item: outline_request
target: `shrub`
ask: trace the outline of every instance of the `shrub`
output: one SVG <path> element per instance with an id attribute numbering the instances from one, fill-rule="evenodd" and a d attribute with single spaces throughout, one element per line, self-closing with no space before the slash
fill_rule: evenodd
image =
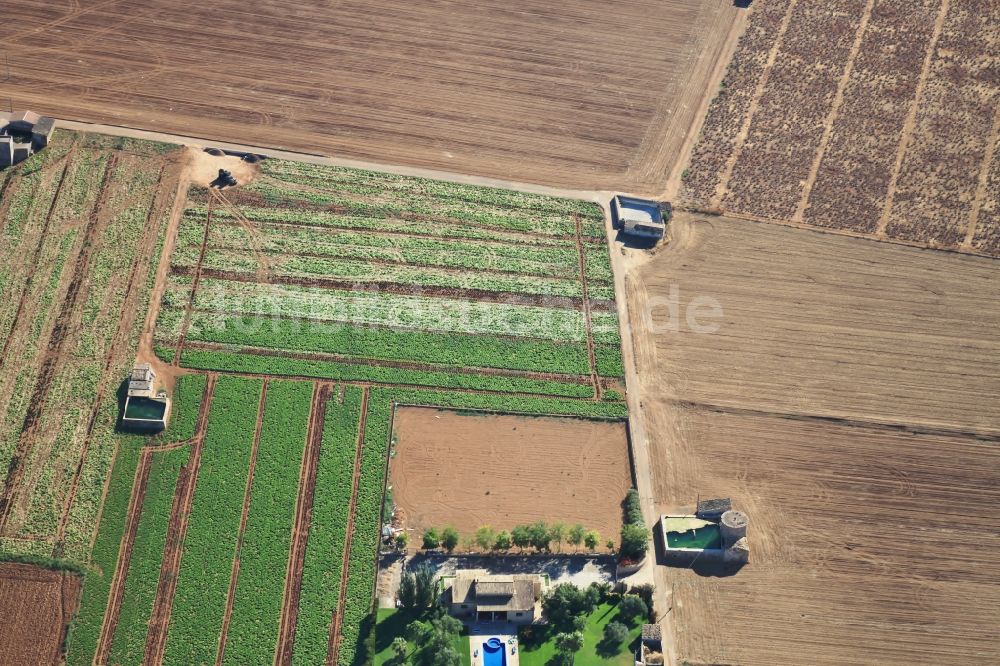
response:
<path id="1" fill-rule="evenodd" d="M 422 548 L 427 549 L 435 549 L 439 547 L 441 543 L 441 538 L 438 532 L 435 528 L 429 528 L 424 533 L 422 539 Z"/>

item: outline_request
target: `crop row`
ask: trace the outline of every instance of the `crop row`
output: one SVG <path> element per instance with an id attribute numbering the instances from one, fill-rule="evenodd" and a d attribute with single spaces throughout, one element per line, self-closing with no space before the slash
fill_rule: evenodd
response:
<path id="1" fill-rule="evenodd" d="M 749 15 L 748 22 L 726 72 L 718 94 L 712 101 L 698 141 L 693 150 L 689 167 L 684 173 L 681 197 L 689 203 L 702 208 L 709 207 L 713 202 L 727 161 L 733 153 L 740 130 L 752 103 L 755 91 L 766 69 L 769 51 L 777 38 L 790 0 L 775 0 L 767 3 L 759 3 Z"/>
<path id="2" fill-rule="evenodd" d="M 153 455 L 141 514 L 134 541 L 122 600 L 109 658 L 110 663 L 122 666 L 143 664 L 148 627 L 154 604 L 175 491 L 181 468 L 190 457 L 190 447 L 183 447 Z"/>
<path id="3" fill-rule="evenodd" d="M 557 297 L 580 297 L 582 293 L 581 283 L 577 280 L 500 273 L 472 268 L 457 270 L 440 267 L 373 262 L 369 260 L 266 254 L 267 270 L 274 275 L 308 280 L 313 278 L 354 282 L 360 285 L 399 284 L 412 286 L 416 292 L 425 287 L 432 288 L 438 287 Z M 258 258 L 247 252 L 227 249 L 209 248 L 204 259 L 204 268 L 248 274 L 255 274 L 259 267 Z M 175 252 L 171 263 L 176 266 L 193 266 L 197 260 L 197 253 Z M 609 293 L 613 295 L 613 287 L 594 298 L 606 298 Z"/>
<path id="4" fill-rule="evenodd" d="M 794 216 L 823 134 L 824 123 L 832 107 L 834 98 L 860 24 L 865 0 L 830 0 L 826 2 L 800 2 L 793 9 L 790 23 L 781 43 L 758 108 L 753 117 L 745 143 L 733 170 L 723 205 L 725 209 L 785 220 Z"/>
<path id="5" fill-rule="evenodd" d="M 392 407 L 385 401 L 372 402 L 370 397 L 362 451 L 360 477 L 357 490 L 352 538 L 338 662 L 340 666 L 360 666 L 365 656 L 363 645 L 373 627 L 370 616 L 375 587 L 376 569 L 376 556 L 379 541 L 387 456 L 389 443 L 388 425 Z"/>
<path id="6" fill-rule="evenodd" d="M 322 230 L 370 233 L 386 233 L 390 231 L 395 235 L 436 238 L 474 240 L 484 242 L 529 245 L 539 247 L 559 247 L 574 241 L 562 237 L 526 234 L 513 231 L 504 231 L 457 222 L 405 218 L 395 218 L 390 221 L 380 216 L 368 216 L 317 209 L 266 207 L 248 204 L 239 206 L 241 215 L 257 225 L 305 227 Z M 207 202 L 189 201 L 180 229 L 183 238 L 189 241 L 198 231 L 198 227 L 205 218 Z M 217 213 L 222 220 L 231 219 L 232 213 L 224 208 L 214 207 L 213 220 Z M 239 201 L 238 193 L 233 197 Z"/>
<path id="7" fill-rule="evenodd" d="M 949 247 L 960 245 L 965 238 L 989 142 L 998 140 L 990 133 L 1000 96 L 1000 68 L 994 47 L 989 57 L 984 56 L 984 45 L 1000 44 L 1000 25 L 996 4 L 989 2 L 951 2 L 930 65 L 926 85 L 920 98 L 912 136 L 899 172 L 893 208 L 885 231 L 889 237 Z"/>
<path id="8" fill-rule="evenodd" d="M 240 554 L 240 566 L 224 657 L 226 664 L 263 664 L 272 662 L 275 653 L 282 609 L 284 587 L 295 513 L 300 473 L 311 406 L 312 383 L 278 380 L 269 383 L 253 479 L 248 517 Z"/>
<path id="9" fill-rule="evenodd" d="M 108 491 L 84 581 L 80 604 L 68 633 L 66 662 L 68 666 L 90 666 L 96 653 L 104 616 L 108 601 L 112 579 L 119 556 L 121 542 L 126 522 L 131 490 L 140 455 L 141 438 L 120 438 L 117 448 L 117 453 L 108 484 Z"/>
<path id="10" fill-rule="evenodd" d="M 259 284 L 205 278 L 200 281 L 194 304 L 194 308 L 209 311 L 252 314 L 411 329 L 428 331 L 543 338 L 558 341 L 583 341 L 586 337 L 584 316 L 566 299 L 554 299 L 551 307 L 544 307 L 473 300 L 400 294 L 378 291 L 351 291 L 292 285 L 269 285 L 262 289 Z M 617 330 L 617 318 L 611 313 L 595 313 L 603 316 L 594 320 L 595 335 Z M 167 330 L 172 330 L 172 316 L 164 319 Z"/>
<path id="11" fill-rule="evenodd" d="M 879 11 L 872 12 L 834 125 L 829 145 L 823 157 L 804 217 L 805 222 L 819 226 L 851 229 L 861 232 L 875 232 L 885 201 L 905 120 L 915 96 L 923 60 L 933 30 L 937 9 L 935 3 L 914 3 L 909 0 L 879 0 Z"/>
<path id="12" fill-rule="evenodd" d="M 177 379 L 172 401 L 169 425 L 163 437 L 163 441 L 174 442 L 182 442 L 191 439 L 195 434 L 201 405 L 205 398 L 206 376 L 202 375 L 185 375 Z"/>
<path id="13" fill-rule="evenodd" d="M 365 382 L 513 393 L 519 393 L 584 398 L 593 397 L 593 391 L 589 384 L 540 380 L 518 377 L 508 377 L 470 373 L 414 370 L 320 360 L 301 359 L 219 351 L 185 349 L 180 358 L 181 367 L 254 374 L 269 374 L 357 382 Z"/>
<path id="14" fill-rule="evenodd" d="M 590 202 L 527 193 L 503 189 L 460 184 L 373 171 L 327 166 L 320 166 L 297 162 L 278 160 L 268 160 L 264 166 L 265 174 L 286 182 L 301 183 L 369 196 L 394 196 L 405 200 L 422 198 L 449 199 L 477 205 L 488 204 L 501 208 L 576 214 L 597 219 L 603 219 L 600 209 Z"/>
<path id="15" fill-rule="evenodd" d="M 262 381 L 222 376 L 216 384 L 189 521 L 174 597 L 163 664 L 190 665 L 215 663 L 236 548 Z"/>
<path id="16" fill-rule="evenodd" d="M 230 224 L 220 224 L 213 216 L 209 242 L 212 248 L 251 251 L 256 247 L 267 254 L 288 254 L 401 263 L 459 269 L 477 269 L 555 278 L 580 279 L 576 248 L 570 245 L 563 247 L 486 243 L 479 241 L 340 232 L 332 233 L 310 228 L 268 226 L 255 231 L 253 240 L 243 227 Z"/>
<path id="17" fill-rule="evenodd" d="M 199 313 L 193 315 L 187 339 L 215 343 L 263 347 L 282 350 L 325 353 L 389 361 L 429 363 L 457 367 L 479 367 L 570 374 L 589 374 L 589 366 L 585 346 L 579 343 L 558 343 L 544 340 L 508 339 L 492 336 L 455 333 L 434 333 L 254 316 Z"/>
<path id="18" fill-rule="evenodd" d="M 334 395 L 328 400 L 316 477 L 314 498 L 303 570 L 292 663 L 296 665 L 309 666 L 325 663 L 332 618 L 338 605 L 349 507 L 353 486 L 353 471 L 361 403 L 361 389 L 354 387 L 342 387 L 342 402 Z"/>

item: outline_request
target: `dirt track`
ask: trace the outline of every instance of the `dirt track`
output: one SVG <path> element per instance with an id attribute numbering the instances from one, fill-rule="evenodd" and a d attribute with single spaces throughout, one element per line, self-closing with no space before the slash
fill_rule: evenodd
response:
<path id="1" fill-rule="evenodd" d="M 997 621 L 1000 540 L 990 522 L 999 507 L 1000 345 L 1000 301 L 992 286 L 996 269 L 991 259 L 903 247 L 773 225 L 681 214 L 673 221 L 673 241 L 654 256 L 635 260 L 627 284 L 656 506 L 661 510 L 692 506 L 699 494 L 729 496 L 751 516 L 751 564 L 732 577 L 716 578 L 660 567 L 657 572 L 659 589 L 674 592 L 671 616 L 679 659 L 697 663 L 762 664 L 928 663 L 943 664 L 996 663 L 1000 650 L 990 634 Z M 723 309 L 718 320 L 702 315 L 699 323 L 719 325 L 715 333 L 695 333 L 685 318 L 687 306 L 696 298 L 713 298 Z M 666 328 L 671 286 L 677 286 L 680 323 L 677 332 Z"/>
<path id="2" fill-rule="evenodd" d="M 68 573 L 51 571 L 24 564 L 2 563 L 0 567 L 0 666 L 21 666 L 25 664 L 58 664 L 64 635 L 69 621 L 75 611 L 81 586 L 80 579 Z"/>
<path id="3" fill-rule="evenodd" d="M 488 524 L 497 531 L 536 521 L 578 523 L 600 532 L 604 540 L 617 537 L 622 521 L 621 503 L 631 483 L 626 437 L 623 424 L 572 419 L 461 415 L 455 412 L 425 408 L 399 408 L 394 416 L 394 430 L 398 440 L 395 456 L 390 460 L 390 482 L 393 488 L 393 499 L 405 516 L 405 528 L 414 530 L 410 544 L 419 548 L 419 535 L 428 527 L 454 526 L 463 537 L 472 537 L 478 528 Z"/>
<path id="4" fill-rule="evenodd" d="M 10 59 L 12 104 L 64 118 L 124 125 L 204 137 L 579 188 L 661 189 L 708 87 L 707 82 L 738 11 L 725 2 L 627 0 L 609 12 L 606 3 L 589 0 L 554 5 L 544 0 L 414 3 L 395 0 L 374 5 L 353 1 L 291 6 L 273 1 L 248 4 L 231 0 L 196 6 L 171 0 L 124 0 L 59 6 L 34 0 L 14 0 L 7 8 L 20 19 L 0 42 Z"/>

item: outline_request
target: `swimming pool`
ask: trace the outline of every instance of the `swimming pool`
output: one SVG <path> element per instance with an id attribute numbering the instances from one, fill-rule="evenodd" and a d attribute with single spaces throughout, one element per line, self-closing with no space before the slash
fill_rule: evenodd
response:
<path id="1" fill-rule="evenodd" d="M 716 549 L 721 546 L 721 538 L 720 529 L 717 524 L 707 524 L 700 527 L 683 531 L 670 532 L 666 533 L 667 545 L 671 548 Z"/>
<path id="2" fill-rule="evenodd" d="M 506 666 L 506 652 L 504 643 L 498 637 L 492 637 L 483 643 L 483 662 L 484 666 Z"/>

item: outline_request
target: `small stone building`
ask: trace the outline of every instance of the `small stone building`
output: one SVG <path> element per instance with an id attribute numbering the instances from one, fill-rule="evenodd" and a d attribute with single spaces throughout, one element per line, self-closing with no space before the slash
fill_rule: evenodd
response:
<path id="1" fill-rule="evenodd" d="M 127 392 L 122 419 L 122 425 L 130 429 L 147 432 L 163 430 L 166 426 L 169 415 L 170 402 L 165 391 L 157 392 L 155 387 L 156 375 L 148 363 L 143 363 L 135 365 L 128 378 Z"/>
<path id="2" fill-rule="evenodd" d="M 625 234 L 655 241 L 662 239 L 665 233 L 666 224 L 661 206 L 659 202 L 621 195 L 616 195 L 612 202 L 612 209 L 613 221 Z"/>
<path id="3" fill-rule="evenodd" d="M 490 575 L 484 570 L 458 570 L 451 586 L 450 613 L 460 619 L 472 622 L 508 622 L 516 624 L 530 624 L 541 617 L 540 601 L 544 580 L 540 575 L 523 574 L 503 575 Z"/>

